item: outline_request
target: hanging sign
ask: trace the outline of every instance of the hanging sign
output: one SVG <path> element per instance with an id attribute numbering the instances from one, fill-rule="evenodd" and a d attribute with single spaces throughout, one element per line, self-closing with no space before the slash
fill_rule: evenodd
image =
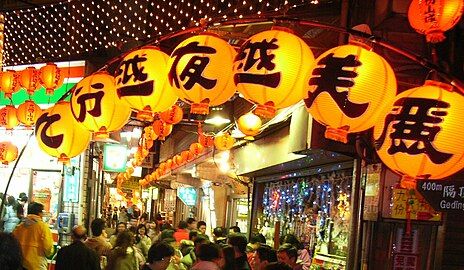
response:
<path id="1" fill-rule="evenodd" d="M 372 164 L 367 166 L 367 173 L 364 192 L 365 192 L 365 198 L 363 210 L 363 220 L 375 221 L 377 220 L 379 211 L 379 200 L 380 180 L 381 168 L 382 168 L 381 164 Z"/>
<path id="2" fill-rule="evenodd" d="M 111 172 L 126 172 L 127 156 L 127 148 L 125 145 L 113 144 L 105 144 L 103 150 L 103 170 Z"/>
<path id="3" fill-rule="evenodd" d="M 392 192 L 393 192 L 391 208 L 391 218 L 400 219 L 407 219 L 407 215 L 408 207 L 410 208 L 410 220 L 433 221 L 441 221 L 442 215 L 434 210 L 424 199 L 417 197 L 415 191 L 399 188 L 393 188 Z"/>
<path id="4" fill-rule="evenodd" d="M 417 185 L 417 190 L 424 198 L 436 211 L 445 212 L 457 212 L 461 213 L 464 212 L 464 183 L 460 180 L 455 180 L 451 181 L 419 181 Z"/>
<path id="5" fill-rule="evenodd" d="M 191 187 L 179 187 L 177 190 L 177 196 L 188 206 L 194 206 L 196 205 L 197 197 L 197 193 L 195 188 Z"/>

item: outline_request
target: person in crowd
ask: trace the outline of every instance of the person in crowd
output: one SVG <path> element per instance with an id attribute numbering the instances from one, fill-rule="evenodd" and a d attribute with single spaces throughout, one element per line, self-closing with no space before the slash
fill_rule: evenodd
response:
<path id="1" fill-rule="evenodd" d="M 150 222 L 146 225 L 148 230 L 147 234 L 150 238 L 152 243 L 158 242 L 160 236 L 161 230 L 160 232 L 160 227 L 158 226 L 156 222 Z"/>
<path id="2" fill-rule="evenodd" d="M 197 255 L 198 261 L 193 265 L 192 270 L 220 270 L 219 266 L 221 258 L 221 255 L 220 248 L 217 244 L 211 243 L 204 243 L 206 244 L 201 244 L 198 249 L 198 253 Z"/>
<path id="3" fill-rule="evenodd" d="M 135 244 L 137 248 L 141 251 L 145 258 L 147 258 L 148 254 L 148 249 L 150 248 L 151 244 L 151 240 L 147 235 L 147 229 L 145 225 L 144 224 L 140 224 L 137 228 L 137 232 L 135 238 Z"/>
<path id="4" fill-rule="evenodd" d="M 28 202 L 28 198 L 26 194 L 27 193 L 21 192 L 18 197 L 18 203 L 23 207 L 19 208 L 18 209 L 18 214 L 22 214 L 21 213 L 23 214 L 18 217 L 23 218 L 26 216 L 27 216 L 28 207 L 29 203 Z"/>
<path id="5" fill-rule="evenodd" d="M 18 208 L 23 206 L 18 204 L 13 196 L 8 196 L 6 204 L 5 211 L 3 218 L 4 224 L 3 223 L 4 231 L 4 232 L 11 233 L 18 224 L 19 224 L 20 220 L 18 217 L 17 213 Z"/>
<path id="6" fill-rule="evenodd" d="M 133 206 L 132 204 L 132 218 L 139 220 L 137 219 L 139 219 L 141 215 L 141 211 L 135 203 Z"/>
<path id="7" fill-rule="evenodd" d="M 264 266 L 264 270 L 292 270 L 292 268 L 286 264 L 282 262 L 275 262 L 268 264 L 265 268 Z"/>
<path id="8" fill-rule="evenodd" d="M 181 241 L 182 240 L 189 240 L 189 230 L 187 229 L 188 225 L 186 221 L 180 221 L 177 229 L 173 235 L 173 236 L 176 240 L 179 245 Z"/>
<path id="9" fill-rule="evenodd" d="M 247 240 L 245 236 L 240 234 L 233 234 L 229 236 L 228 240 L 228 244 L 232 246 L 233 247 L 235 252 L 236 270 L 250 270 L 251 268 L 248 262 L 246 254 Z"/>
<path id="10" fill-rule="evenodd" d="M 157 213 L 155 216 L 155 221 L 157 225 L 158 228 L 161 228 L 164 223 L 165 225 L 165 221 L 164 219 L 160 213 Z"/>
<path id="11" fill-rule="evenodd" d="M 234 270 L 236 269 L 235 254 L 235 250 L 232 246 L 226 245 L 224 246 L 223 246 L 221 250 L 222 254 L 222 261 L 221 259 L 222 264 L 218 265 L 221 267 L 221 270 Z"/>
<path id="12" fill-rule="evenodd" d="M 187 224 L 187 228 L 189 231 L 196 230 L 197 230 L 197 222 L 195 218 L 191 217 L 186 220 Z"/>
<path id="13" fill-rule="evenodd" d="M 268 246 L 264 245 L 262 245 L 256 249 L 253 262 L 254 262 L 253 267 L 254 270 L 262 270 L 269 264 L 275 262 L 277 262 L 277 255 L 275 250 Z"/>
<path id="14" fill-rule="evenodd" d="M 108 242 L 106 233 L 105 228 L 105 222 L 103 219 L 97 218 L 91 222 L 91 227 L 92 237 L 87 238 L 84 243 L 88 247 L 96 252 L 99 257 L 105 256 L 107 257 L 111 254 L 112 245 Z"/>
<path id="15" fill-rule="evenodd" d="M 183 258 L 182 254 L 178 248 L 178 244 L 176 240 L 173 238 L 167 238 L 162 240 L 167 243 L 173 247 L 174 249 L 174 254 L 168 267 L 167 270 L 186 270 L 185 266 L 181 263 L 181 261 Z"/>
<path id="16" fill-rule="evenodd" d="M 114 247 L 116 243 L 117 236 L 121 233 L 125 231 L 127 231 L 127 224 L 123 222 L 119 222 L 117 225 L 115 233 L 112 235 L 110 237 L 109 241 L 112 247 Z"/>
<path id="17" fill-rule="evenodd" d="M 232 226 L 228 228 L 230 229 L 229 230 L 228 234 L 232 234 L 241 233 L 241 229 L 237 226 Z"/>
<path id="18" fill-rule="evenodd" d="M 118 222 L 121 223 L 125 223 L 126 223 L 126 225 L 129 220 L 129 215 L 126 208 L 123 205 L 120 210 L 120 212 L 118 218 Z"/>
<path id="19" fill-rule="evenodd" d="M 194 249 L 191 249 L 188 254 L 187 254 L 181 259 L 181 263 L 185 266 L 185 268 L 189 269 L 196 263 L 197 259 L 196 253 L 198 253 L 198 249 L 200 245 L 207 243 L 209 243 L 209 239 L 203 236 L 203 235 L 199 235 L 193 240 L 194 244 Z"/>
<path id="20" fill-rule="evenodd" d="M 282 237 L 281 244 L 283 243 L 287 243 L 292 245 L 297 249 L 298 253 L 297 261 L 302 265 L 303 270 L 309 270 L 311 263 L 311 257 L 309 253 L 304 247 L 304 246 L 297 238 L 294 234 L 287 234 Z"/>
<path id="21" fill-rule="evenodd" d="M 206 228 L 207 230 L 206 222 L 204 221 L 198 221 L 197 224 L 198 232 L 201 234 L 206 235 Z"/>
<path id="22" fill-rule="evenodd" d="M 8 233 L 0 232 L 0 268 L 6 270 L 22 270 L 22 256 L 21 249 L 20 245 L 18 241 L 12 234 Z"/>
<path id="23" fill-rule="evenodd" d="M 169 238 L 174 238 L 174 236 L 173 236 L 175 232 L 173 229 L 165 229 L 161 231 L 159 238 L 159 240 L 163 240 Z"/>
<path id="24" fill-rule="evenodd" d="M 148 214 L 149 213 L 145 212 L 141 214 L 139 220 L 139 224 L 142 224 L 147 225 L 149 221 Z"/>
<path id="25" fill-rule="evenodd" d="M 113 211 L 113 208 L 111 204 L 109 204 L 106 209 L 106 216 L 103 216 L 106 222 L 107 222 L 106 226 L 109 227 L 111 227 Z"/>
<path id="26" fill-rule="evenodd" d="M 221 245 L 222 244 L 226 244 L 227 242 L 227 240 L 225 228 L 221 227 L 215 227 L 213 231 L 213 237 L 214 243 Z"/>
<path id="27" fill-rule="evenodd" d="M 60 249 L 57 254 L 56 261 L 55 270 L 101 270 L 99 257 L 95 251 L 87 247 L 84 243 L 86 236 L 86 229 L 80 225 L 76 225 L 72 230 L 71 236 L 73 241 L 71 244 Z"/>
<path id="28" fill-rule="evenodd" d="M 116 207 L 114 207 L 111 220 L 111 228 L 113 228 L 117 227 L 118 217 L 118 208 Z"/>
<path id="29" fill-rule="evenodd" d="M 153 244 L 148 251 L 148 257 L 146 265 L 143 268 L 143 270 L 166 270 L 170 263 L 171 259 L 174 255 L 174 248 L 168 244 L 162 241 Z"/>
<path id="30" fill-rule="evenodd" d="M 263 235 L 258 233 L 259 234 L 253 234 L 250 238 L 249 242 L 247 246 L 247 258 L 249 263 L 252 268 L 254 268 L 254 258 L 256 249 L 262 245 L 266 244 L 266 240 L 264 236 Z"/>
<path id="31" fill-rule="evenodd" d="M 297 248 L 290 244 L 286 243 L 284 243 L 284 244 L 280 246 L 277 252 L 277 256 L 278 262 L 280 262 L 284 263 L 288 265 L 294 270 L 301 270 L 303 269 L 303 265 L 298 262 L 297 263 L 298 253 Z"/>
<path id="32" fill-rule="evenodd" d="M 198 232 L 196 231 L 190 231 L 189 234 L 189 239 L 187 240 L 181 240 L 179 248 L 183 256 L 187 255 L 194 247 L 194 239 L 198 236 Z"/>
<path id="33" fill-rule="evenodd" d="M 128 231 L 124 231 L 119 233 L 117 237 L 116 243 L 108 259 L 108 264 L 106 270 L 138 270 L 140 266 L 144 265 L 144 260 L 143 256 L 136 251 L 136 247 L 134 245 L 134 237 L 132 233 Z"/>
<path id="34" fill-rule="evenodd" d="M 51 232 L 47 224 L 42 219 L 44 207 L 41 203 L 33 202 L 28 205 L 28 214 L 24 220 L 17 226 L 13 232 L 13 234 L 18 240 L 20 244 L 24 260 L 23 261 L 23 267 L 32 270 L 48 270 L 48 265 L 46 257 L 51 256 L 54 252 L 53 242 Z"/>

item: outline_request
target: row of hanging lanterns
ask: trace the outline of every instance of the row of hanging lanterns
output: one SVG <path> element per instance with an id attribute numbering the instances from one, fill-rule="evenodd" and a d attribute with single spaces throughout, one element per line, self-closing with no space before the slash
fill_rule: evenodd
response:
<path id="1" fill-rule="evenodd" d="M 86 148 L 91 132 L 102 135 L 120 129 L 129 116 L 131 109 L 135 110 L 139 119 L 152 122 L 152 129 L 158 139 L 164 139 L 172 130 L 172 125 L 181 118 L 181 109 L 173 107 L 178 98 L 191 105 L 191 113 L 207 114 L 210 106 L 217 106 L 229 100 L 237 89 L 247 100 L 256 105 L 254 113 L 240 118 L 237 124 L 246 136 L 255 136 L 260 132 L 261 117 L 272 117 L 277 109 L 286 107 L 304 100 L 309 113 L 319 122 L 327 127 L 326 137 L 347 143 L 349 134 L 362 132 L 375 126 L 375 139 L 379 142 L 378 154 L 385 164 L 404 177 L 404 185 L 414 183 L 414 179 L 436 179 L 445 177 L 459 170 L 464 166 L 459 160 L 463 151 L 458 147 L 450 149 L 445 142 L 452 132 L 461 128 L 452 121 L 460 101 L 462 95 L 453 91 L 452 87 L 436 82 L 428 82 L 425 86 L 410 90 L 396 96 L 396 80 L 394 72 L 388 63 L 365 44 L 353 43 L 330 49 L 315 59 L 308 45 L 289 29 L 276 28 L 257 34 L 249 38 L 236 53 L 229 44 L 213 34 L 205 33 L 186 39 L 175 48 L 170 56 L 153 46 L 148 46 L 127 54 L 121 62 L 114 78 L 108 74 L 96 73 L 82 80 L 76 87 L 70 103 L 58 102 L 55 107 L 66 108 L 73 113 L 67 114 L 53 108 L 45 111 L 37 122 L 36 131 L 39 140 L 46 140 L 41 149 L 60 144 L 60 150 L 53 149 L 55 155 L 65 160 Z M 159 168 L 158 177 L 162 170 L 177 165 L 202 152 L 205 144 L 225 149 L 231 145 L 229 136 L 222 134 L 213 138 L 201 137 L 203 143 L 194 143 L 187 152 L 178 154 Z M 78 128 L 59 129 L 53 133 L 51 127 L 64 118 L 68 120 L 65 126 L 69 128 L 72 118 L 79 123 Z M 76 149 L 63 149 L 69 145 L 64 137 L 79 138 Z M 247 129 L 240 119 L 253 117 L 254 127 Z M 432 88 L 441 95 L 433 96 L 426 89 Z M 427 112 L 416 118 L 411 111 Z M 462 8 L 457 7 L 455 14 L 462 15 Z M 418 166 L 408 166 L 413 161 L 418 161 Z M 438 31 L 426 30 L 427 36 Z M 415 120 L 416 126 L 410 126 L 410 119 Z M 405 108 L 413 110 L 406 113 Z M 453 134 L 454 138 L 461 136 Z"/>
<path id="2" fill-rule="evenodd" d="M 21 71 L 7 70 L 0 72 L 0 91 L 4 93 L 5 97 L 11 99 L 13 94 L 23 89 L 30 95 L 33 95 L 42 85 L 46 90 L 46 94 L 52 95 L 55 89 L 59 88 L 63 83 L 64 79 L 64 75 L 61 70 L 55 63 L 48 63 L 38 70 L 34 67 L 28 67 Z"/>

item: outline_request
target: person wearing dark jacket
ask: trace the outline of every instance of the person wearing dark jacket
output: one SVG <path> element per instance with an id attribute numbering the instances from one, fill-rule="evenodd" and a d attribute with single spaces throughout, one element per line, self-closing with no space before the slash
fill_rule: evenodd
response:
<path id="1" fill-rule="evenodd" d="M 246 253 L 247 241 L 246 237 L 244 235 L 238 234 L 234 234 L 229 236 L 228 240 L 228 244 L 232 246 L 234 248 L 235 254 L 235 262 L 236 266 L 235 270 L 250 270 L 251 268 L 248 262 Z"/>
<path id="2" fill-rule="evenodd" d="M 55 270 L 101 270 L 100 261 L 98 256 L 96 252 L 87 247 L 83 242 L 86 237 L 86 229 L 82 226 L 75 226 L 72 231 L 72 235 L 73 243 L 59 250 L 56 259 Z"/>

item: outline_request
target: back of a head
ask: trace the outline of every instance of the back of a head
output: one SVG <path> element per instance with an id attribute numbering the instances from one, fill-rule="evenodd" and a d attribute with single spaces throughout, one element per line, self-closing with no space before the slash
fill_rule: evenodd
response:
<path id="1" fill-rule="evenodd" d="M 13 206 L 16 204 L 16 201 L 14 197 L 13 196 L 9 196 L 8 195 L 7 200 L 8 205 Z"/>
<path id="2" fill-rule="evenodd" d="M 93 236 L 96 237 L 100 236 L 105 228 L 105 222 L 104 220 L 100 218 L 97 218 L 93 220 L 91 224 L 91 231 Z"/>
<path id="3" fill-rule="evenodd" d="M 235 266 L 235 251 L 233 247 L 228 245 L 222 247 L 222 254 L 224 258 L 226 266 L 227 265 Z M 233 267 L 232 267 L 228 269 L 233 269 Z"/>
<path id="4" fill-rule="evenodd" d="M 174 230 L 168 229 L 164 230 L 163 230 L 160 235 L 160 239 L 163 240 L 169 238 L 173 238 Z"/>
<path id="5" fill-rule="evenodd" d="M 14 238 L 12 234 L 0 232 L 0 265 L 3 267 L 0 269 L 11 270 L 16 270 L 21 269 L 22 257 L 20 245 L 18 241 Z"/>
<path id="6" fill-rule="evenodd" d="M 198 235 L 195 239 L 196 240 L 193 240 L 195 248 L 196 247 L 200 245 L 205 243 L 209 243 L 210 242 L 208 238 L 202 235 Z"/>
<path id="7" fill-rule="evenodd" d="M 276 251 L 269 246 L 264 245 L 259 247 L 256 250 L 256 252 L 258 256 L 261 261 L 268 261 L 269 263 L 273 262 L 277 262 L 277 256 Z"/>
<path id="8" fill-rule="evenodd" d="M 72 235 L 73 239 L 78 240 L 84 240 L 86 237 L 86 230 L 83 226 L 79 225 L 77 225 L 73 227 L 72 231 Z"/>
<path id="9" fill-rule="evenodd" d="M 292 270 L 292 268 L 288 265 L 284 263 L 280 262 L 274 262 L 269 264 L 264 267 L 264 270 Z"/>
<path id="10" fill-rule="evenodd" d="M 231 231 L 234 233 L 240 233 L 241 231 L 240 227 L 236 226 L 231 226 L 230 228 L 229 226 L 229 231 L 233 230 Z"/>
<path id="11" fill-rule="evenodd" d="M 281 245 L 278 250 L 278 253 L 283 252 L 285 252 L 289 258 L 295 258 L 295 260 L 297 259 L 298 255 L 298 251 L 296 247 L 288 243 L 284 243 L 286 244 Z"/>
<path id="12" fill-rule="evenodd" d="M 214 236 L 219 237 L 225 237 L 226 235 L 225 229 L 222 227 L 217 227 L 215 228 L 214 228 L 213 232 Z"/>
<path id="13" fill-rule="evenodd" d="M 188 226 L 187 222 L 182 220 L 182 221 L 179 222 L 178 227 L 180 229 L 186 229 Z"/>
<path id="14" fill-rule="evenodd" d="M 28 214 L 38 215 L 41 214 L 44 209 L 44 207 L 41 203 L 33 202 L 28 205 Z"/>
<path id="15" fill-rule="evenodd" d="M 286 234 L 282 239 L 282 243 L 280 244 L 284 244 L 287 243 L 292 245 L 299 250 L 304 248 L 301 243 L 294 234 Z"/>
<path id="16" fill-rule="evenodd" d="M 166 242 L 161 241 L 155 243 L 149 248 L 147 262 L 151 264 L 152 263 L 156 261 L 161 261 L 162 259 L 166 257 L 173 256 L 174 254 L 174 248 Z"/>
<path id="17" fill-rule="evenodd" d="M 244 235 L 238 234 L 232 234 L 234 235 L 230 235 L 228 239 L 228 244 L 237 248 L 240 253 L 244 254 L 246 253 L 247 242 L 247 238 Z"/>
<path id="18" fill-rule="evenodd" d="M 196 219 L 192 217 L 191 217 L 187 219 L 186 222 L 187 224 L 191 224 L 197 221 L 196 220 Z"/>
<path id="19" fill-rule="evenodd" d="M 216 259 L 220 258 L 220 248 L 217 244 L 211 243 L 203 243 L 205 244 L 201 244 L 198 248 L 198 253 L 196 254 L 199 259 L 203 261 L 212 261 Z"/>
<path id="20" fill-rule="evenodd" d="M 119 233 L 116 240 L 115 247 L 120 247 L 125 249 L 133 244 L 133 233 L 128 231 L 124 231 L 120 233 Z"/>
<path id="21" fill-rule="evenodd" d="M 195 231 L 193 230 L 189 232 L 189 240 L 193 240 L 192 241 L 197 237 L 198 237 L 198 231 Z"/>
<path id="22" fill-rule="evenodd" d="M 262 234 L 258 233 L 259 234 L 254 234 L 250 237 L 250 241 L 248 241 L 252 244 L 260 243 L 261 244 L 266 244 L 266 240 L 264 236 Z"/>

